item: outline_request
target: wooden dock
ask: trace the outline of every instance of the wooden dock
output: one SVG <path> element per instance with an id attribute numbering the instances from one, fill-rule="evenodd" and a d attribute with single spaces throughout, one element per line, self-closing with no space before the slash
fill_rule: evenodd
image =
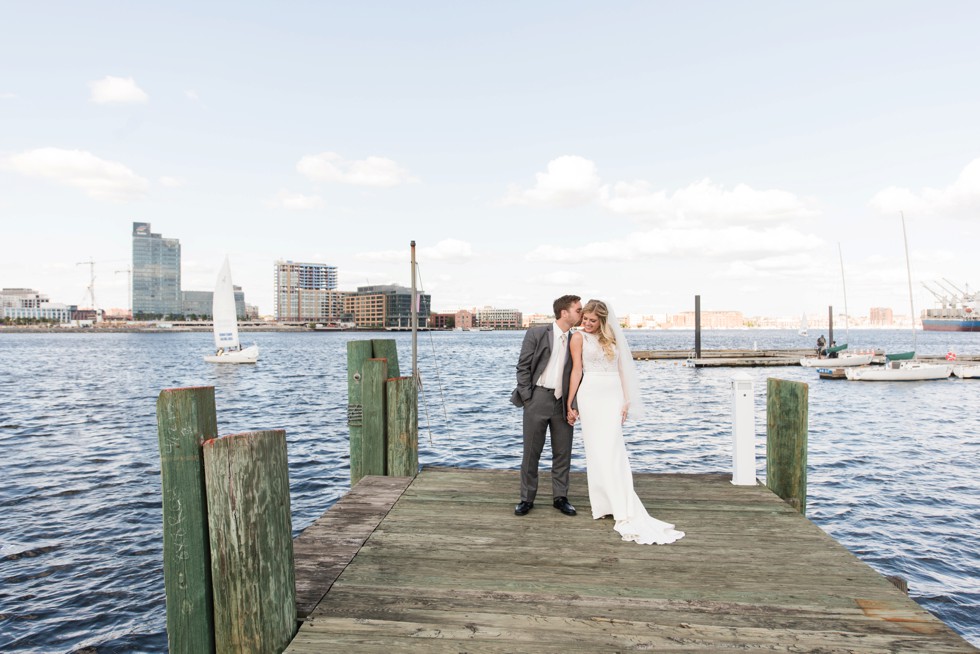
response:
<path id="1" fill-rule="evenodd" d="M 519 488 L 518 471 L 426 468 L 416 477 L 366 477 L 295 541 L 297 603 L 302 625 L 286 652 L 586 652 L 636 650 L 681 651 L 757 650 L 793 652 L 974 652 L 975 648 L 763 486 L 732 486 L 729 475 L 635 475 L 635 488 L 651 513 L 688 533 L 683 540 L 667 546 L 646 546 L 620 541 L 609 519 L 592 520 L 584 473 L 573 473 L 570 498 L 580 515 L 568 518 L 552 508 L 546 495 L 526 517 L 513 516 Z M 550 478 L 543 472 L 539 488 L 550 489 Z"/>
<path id="2" fill-rule="evenodd" d="M 715 350 L 702 350 L 701 358 L 695 358 L 693 350 L 634 350 L 632 354 L 635 361 L 684 361 L 686 366 L 694 368 L 719 367 L 756 367 L 779 366 L 799 366 L 801 358 L 815 356 L 814 348 L 803 349 L 780 349 L 758 350 L 733 349 Z M 922 361 L 941 363 L 946 362 L 946 355 L 920 355 L 916 357 Z M 956 362 L 974 363 L 980 360 L 980 355 L 961 354 L 956 357 Z M 879 350 L 871 363 L 884 364 L 886 360 L 884 352 Z M 826 368 L 832 368 L 835 360 L 828 358 Z"/>

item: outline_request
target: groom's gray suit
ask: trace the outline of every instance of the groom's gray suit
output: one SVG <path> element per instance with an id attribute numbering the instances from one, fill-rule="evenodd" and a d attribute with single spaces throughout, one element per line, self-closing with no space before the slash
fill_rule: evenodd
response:
<path id="1" fill-rule="evenodd" d="M 538 486 L 538 468 L 546 437 L 546 432 L 550 429 L 552 448 L 552 477 L 554 498 L 567 497 L 572 447 L 573 426 L 567 423 L 565 404 L 570 384 L 572 361 L 568 346 L 571 337 L 566 338 L 565 364 L 561 377 L 562 392 L 561 399 L 555 399 L 554 390 L 536 385 L 549 362 L 554 338 L 553 323 L 529 328 L 523 342 L 517 368 L 517 386 L 510 399 L 515 405 L 523 407 L 523 457 L 521 469 L 521 501 L 534 502 Z"/>

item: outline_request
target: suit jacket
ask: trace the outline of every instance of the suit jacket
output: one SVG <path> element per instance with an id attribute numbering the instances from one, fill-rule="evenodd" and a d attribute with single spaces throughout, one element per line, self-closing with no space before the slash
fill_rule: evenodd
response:
<path id="1" fill-rule="evenodd" d="M 517 386 L 513 392 L 511 398 L 512 403 L 520 407 L 530 400 L 536 383 L 548 364 L 552 352 L 553 334 L 553 322 L 546 325 L 535 326 L 528 329 L 523 342 L 517 366 Z M 570 338 L 570 333 L 566 345 L 565 365 L 562 374 L 562 398 L 566 398 L 569 392 L 572 361 L 569 350 Z"/>

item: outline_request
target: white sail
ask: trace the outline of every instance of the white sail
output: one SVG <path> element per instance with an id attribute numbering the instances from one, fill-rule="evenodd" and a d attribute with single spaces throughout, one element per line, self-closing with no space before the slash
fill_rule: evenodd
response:
<path id="1" fill-rule="evenodd" d="M 212 311 L 215 347 L 226 351 L 239 349 L 240 345 L 233 286 L 228 258 L 226 258 L 217 279 L 213 297 L 213 307 Z"/>

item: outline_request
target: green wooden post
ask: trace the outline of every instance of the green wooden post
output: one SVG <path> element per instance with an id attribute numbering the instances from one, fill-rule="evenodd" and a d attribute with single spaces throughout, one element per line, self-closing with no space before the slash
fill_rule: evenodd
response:
<path id="1" fill-rule="evenodd" d="M 806 492 L 808 417 L 808 384 L 769 378 L 767 382 L 767 487 L 796 508 L 805 516 L 806 508 Z"/>
<path id="2" fill-rule="evenodd" d="M 391 378 L 400 376 L 396 343 L 395 339 L 372 339 L 372 358 L 383 358 L 388 360 L 388 374 Z"/>
<path id="3" fill-rule="evenodd" d="M 273 430 L 238 434 L 206 441 L 203 446 L 207 488 L 209 528 L 214 599 L 215 640 L 218 654 L 280 652 L 288 645 L 296 631 L 296 595 L 285 431 Z"/>
<path id="4" fill-rule="evenodd" d="M 158 433 L 161 462 L 163 521 L 163 553 L 167 632 L 169 651 L 175 654 L 196 652 L 209 653 L 214 651 L 212 597 L 204 468 L 200 443 L 217 435 L 214 387 L 164 389 L 158 397 L 157 406 Z"/>
<path id="5" fill-rule="evenodd" d="M 415 476 L 418 471 L 418 420 L 417 389 L 413 377 L 397 377 L 387 379 L 387 471 L 390 476 Z"/>
<path id="6" fill-rule="evenodd" d="M 362 379 L 362 370 L 363 362 L 372 357 L 372 342 L 368 340 L 347 341 L 348 392 L 348 422 L 350 438 L 350 460 L 351 486 L 355 485 L 363 475 L 361 461 L 361 441 L 363 426 Z"/>
<path id="7" fill-rule="evenodd" d="M 385 475 L 387 459 L 386 435 L 386 397 L 385 384 L 387 377 L 387 360 L 371 358 L 365 361 L 362 368 L 362 386 L 363 420 L 361 447 L 361 471 L 363 475 Z"/>

